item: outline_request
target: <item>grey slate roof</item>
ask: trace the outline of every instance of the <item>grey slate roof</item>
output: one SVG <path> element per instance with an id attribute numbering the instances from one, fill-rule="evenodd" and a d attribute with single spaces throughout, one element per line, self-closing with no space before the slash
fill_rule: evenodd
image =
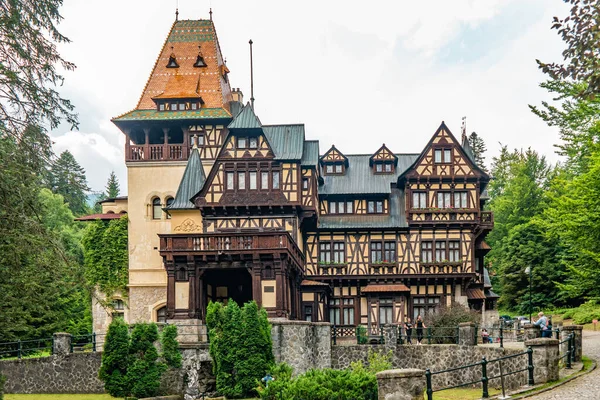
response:
<path id="1" fill-rule="evenodd" d="M 274 160 L 301 160 L 303 154 L 305 133 L 303 124 L 295 124 L 293 125 L 266 125 L 262 127 L 264 133 L 275 155 Z"/>
<path id="2" fill-rule="evenodd" d="M 260 121 L 254 112 L 250 104 L 251 103 L 247 103 L 242 110 L 232 121 L 228 126 L 229 129 L 261 129 L 262 125 Z"/>
<path id="3" fill-rule="evenodd" d="M 468 138 L 465 136 L 462 141 L 462 147 L 465 153 L 469 159 L 473 164 L 477 165 L 472 149 L 468 141 Z"/>
<path id="4" fill-rule="evenodd" d="M 492 287 L 488 269 L 489 268 L 485 267 L 483 268 L 484 282 L 484 288 L 486 288 L 487 289 Z"/>
<path id="5" fill-rule="evenodd" d="M 180 183 L 174 200 L 172 204 L 165 209 L 170 210 L 195 209 L 194 204 L 189 200 L 201 190 L 206 180 L 206 178 L 199 153 L 198 148 L 193 148 L 189 157 L 186 168 Z"/>
<path id="6" fill-rule="evenodd" d="M 390 174 L 375 174 L 372 168 L 369 164 L 370 154 L 366 155 L 346 155 L 349 165 L 344 175 L 322 175 L 325 183 L 319 187 L 319 195 L 325 195 L 348 194 L 387 194 L 391 192 L 391 183 L 396 182 L 399 176 L 414 163 L 420 154 L 396 154 L 398 157 L 398 164 L 394 173 Z"/>
<path id="7" fill-rule="evenodd" d="M 390 215 L 375 215 L 371 214 L 355 215 L 324 215 L 319 217 L 319 230 L 328 229 L 355 229 L 378 228 L 395 228 L 408 227 L 405 214 L 404 191 L 397 189 L 392 189 L 390 196 Z"/>
<path id="8" fill-rule="evenodd" d="M 304 142 L 304 147 L 301 162 L 301 166 L 309 166 L 318 167 L 319 157 L 319 140 L 308 140 Z"/>

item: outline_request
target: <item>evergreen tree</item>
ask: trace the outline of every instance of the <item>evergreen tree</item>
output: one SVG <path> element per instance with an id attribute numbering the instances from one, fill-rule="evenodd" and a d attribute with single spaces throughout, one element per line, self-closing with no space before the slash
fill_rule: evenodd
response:
<path id="1" fill-rule="evenodd" d="M 114 171 L 111 171 L 111 173 L 107 182 L 106 189 L 106 198 L 114 198 L 118 197 L 120 192 L 120 188 L 118 180 Z"/>
<path id="2" fill-rule="evenodd" d="M 472 132 L 468 137 L 468 141 L 474 156 L 477 165 L 483 170 L 487 172 L 487 169 L 485 165 L 485 158 L 484 154 L 487 149 L 484 140 L 478 136 L 476 132 Z"/>
<path id="3" fill-rule="evenodd" d="M 127 324 L 121 318 L 114 318 L 110 325 L 105 340 L 104 349 L 102 355 L 102 363 L 99 372 L 99 377 L 104 383 L 105 390 L 114 397 L 126 397 L 129 393 L 129 387 L 126 379 L 128 368 L 130 342 Z"/>
<path id="4" fill-rule="evenodd" d="M 173 325 L 168 325 L 164 327 L 161 338 L 162 350 L 162 357 L 167 365 L 172 368 L 181 368 L 182 362 L 182 356 L 179 350 L 179 344 L 177 340 L 177 326 Z"/>
<path id="5" fill-rule="evenodd" d="M 50 189 L 55 193 L 62 195 L 75 215 L 79 216 L 89 212 L 87 204 L 87 192 L 91 190 L 87 185 L 85 174 L 85 170 L 79 165 L 71 153 L 66 149 L 52 165 L 48 175 Z"/>
<path id="6" fill-rule="evenodd" d="M 131 335 L 129 350 L 129 364 L 127 369 L 126 380 L 130 394 L 138 398 L 152 397 L 157 395 L 160 384 L 160 380 L 162 373 L 166 370 L 166 366 L 158 361 L 158 352 L 154 344 L 158 339 L 158 332 L 156 324 L 152 323 L 140 323 L 135 325 Z"/>

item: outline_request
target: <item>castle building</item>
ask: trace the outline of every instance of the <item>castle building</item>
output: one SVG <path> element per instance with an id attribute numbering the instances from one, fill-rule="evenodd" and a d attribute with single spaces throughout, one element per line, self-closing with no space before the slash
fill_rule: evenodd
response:
<path id="1" fill-rule="evenodd" d="M 257 301 L 271 317 L 330 322 L 342 327 L 367 326 L 372 329 L 387 323 L 399 323 L 441 307 L 457 303 L 482 311 L 484 317 L 494 309 L 495 298 L 484 267 L 484 256 L 490 249 L 483 239 L 493 226 L 493 213 L 483 210 L 489 177 L 476 163 L 465 136 L 460 142 L 443 122 L 431 136 L 423 140 L 424 148 L 417 154 L 397 154 L 385 145 L 374 144 L 370 154 L 348 154 L 334 146 L 322 152 L 318 140 L 307 140 L 304 124 L 262 124 L 250 103 L 244 105 L 241 90 L 231 88 L 228 69 L 223 59 L 213 20 L 182 20 L 174 22 L 135 109 L 112 120 L 125 135 L 125 159 L 128 173 L 129 261 L 129 288 L 126 317 L 129 322 L 176 320 L 204 321 L 209 301 Z"/>

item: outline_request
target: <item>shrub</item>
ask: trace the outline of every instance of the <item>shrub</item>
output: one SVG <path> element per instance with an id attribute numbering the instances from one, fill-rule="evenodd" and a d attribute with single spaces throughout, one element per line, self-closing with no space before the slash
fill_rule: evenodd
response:
<path id="1" fill-rule="evenodd" d="M 129 347 L 129 337 L 127 324 L 121 319 L 118 318 L 113 320 L 109 327 L 102 357 L 102 364 L 99 373 L 99 378 L 104 382 L 106 391 L 114 397 L 125 397 L 128 393 L 128 386 L 125 379 L 128 367 Z"/>
<path id="2" fill-rule="evenodd" d="M 129 351 L 129 366 L 127 371 L 126 380 L 128 384 L 130 394 L 139 398 L 157 396 L 160 383 L 161 374 L 166 370 L 166 365 L 162 363 L 158 362 L 158 352 L 153 343 L 158 340 L 158 330 L 156 324 L 152 323 L 139 323 L 134 326 L 131 336 Z"/>
<path id="3" fill-rule="evenodd" d="M 456 343 L 457 328 L 459 323 L 468 322 L 480 323 L 481 315 L 476 311 L 470 310 L 462 305 L 455 303 L 450 307 L 441 307 L 431 314 L 426 316 L 425 323 L 426 326 L 431 327 L 432 343 Z M 426 338 L 427 332 L 423 332 Z"/>
<path id="4" fill-rule="evenodd" d="M 161 338 L 162 352 L 162 357 L 167 365 L 168 366 L 174 368 L 180 368 L 182 365 L 182 356 L 179 350 L 179 344 L 177 340 L 177 327 L 174 325 L 167 325 L 163 330 Z"/>
<path id="5" fill-rule="evenodd" d="M 247 397 L 254 394 L 258 380 L 262 378 L 272 366 L 274 359 L 272 351 L 271 334 L 266 312 L 258 307 L 254 301 L 245 304 L 242 309 L 231 299 L 225 307 L 218 303 L 210 303 L 207 310 L 207 322 L 210 338 L 210 353 L 213 360 L 213 370 L 216 380 L 217 392 L 230 398 Z"/>
<path id="6" fill-rule="evenodd" d="M 360 325 L 356 328 L 357 342 L 359 344 L 366 344 L 367 342 L 367 328 L 361 325 Z"/>

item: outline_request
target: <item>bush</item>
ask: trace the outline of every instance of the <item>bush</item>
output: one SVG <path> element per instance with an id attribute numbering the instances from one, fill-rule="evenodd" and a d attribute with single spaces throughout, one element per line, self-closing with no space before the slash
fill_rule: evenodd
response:
<path id="1" fill-rule="evenodd" d="M 424 319 L 426 326 L 431 327 L 432 343 L 442 344 L 443 343 L 456 343 L 457 328 L 459 323 L 470 322 L 479 323 L 481 319 L 480 313 L 469 309 L 459 304 L 455 303 L 450 307 L 441 307 Z M 424 332 L 425 337 L 427 337 L 427 332 Z M 415 334 L 413 329 L 413 336 Z"/>
<path id="2" fill-rule="evenodd" d="M 361 325 L 360 325 L 356 328 L 357 340 L 357 344 L 366 344 L 368 339 L 367 336 L 367 328 Z"/>
<path id="3" fill-rule="evenodd" d="M 271 329 L 266 313 L 263 309 L 259 309 L 255 302 L 246 303 L 241 309 L 233 300 L 229 300 L 227 306 L 223 306 L 219 303 L 210 303 L 207 310 L 207 322 L 210 338 L 210 353 L 213 360 L 213 370 L 216 380 L 217 392 L 230 398 L 248 397 L 255 394 L 257 382 L 270 370 L 274 361 L 271 339 Z"/>
<path id="4" fill-rule="evenodd" d="M 118 318 L 113 320 L 109 327 L 102 357 L 102 364 L 99 373 L 99 378 L 104 382 L 106 391 L 114 397 L 125 397 L 128 393 L 128 386 L 125 379 L 128 367 L 129 347 L 129 337 L 127 324 L 121 319 Z"/>
<path id="5" fill-rule="evenodd" d="M 600 319 L 600 306 L 594 301 L 589 301 L 576 308 L 569 309 L 563 313 L 563 319 L 572 319 L 574 324 L 582 324 L 591 323 L 595 319 Z"/>
<path id="6" fill-rule="evenodd" d="M 177 340 L 177 327 L 174 325 L 167 325 L 163 330 L 161 338 L 162 352 L 162 357 L 167 365 L 168 366 L 174 368 L 180 368 L 182 365 L 182 356 L 179 350 L 179 344 Z"/>
<path id="7" fill-rule="evenodd" d="M 129 389 L 129 394 L 139 398 L 157 396 L 160 383 L 161 374 L 166 370 L 166 365 L 162 363 L 158 362 L 158 352 L 153 343 L 158 340 L 158 330 L 156 324 L 152 323 L 139 323 L 134 326 L 131 336 L 129 351 L 129 366 L 127 372 L 126 379 Z"/>

